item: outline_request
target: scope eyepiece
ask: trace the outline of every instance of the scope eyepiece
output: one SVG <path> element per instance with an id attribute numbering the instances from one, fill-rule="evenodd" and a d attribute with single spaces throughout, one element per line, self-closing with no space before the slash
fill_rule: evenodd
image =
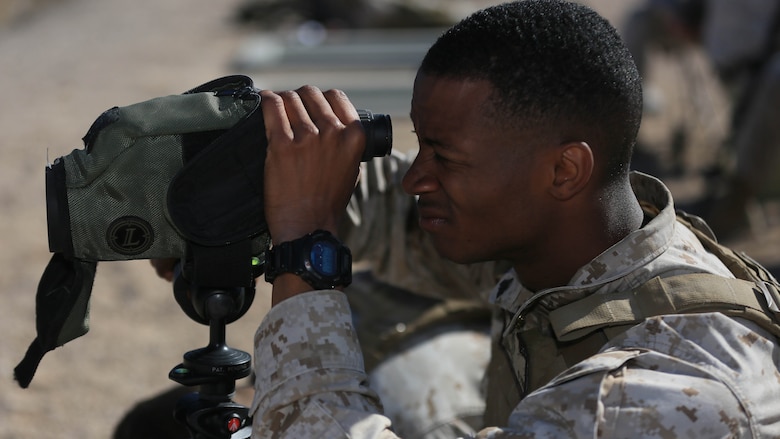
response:
<path id="1" fill-rule="evenodd" d="M 360 160 L 366 162 L 371 160 L 375 157 L 382 157 L 390 154 L 392 147 L 392 125 L 390 116 L 383 114 L 373 114 L 370 110 L 358 109 L 357 111 L 359 115 L 361 123 L 365 131 L 366 137 L 366 143 L 364 152 Z"/>

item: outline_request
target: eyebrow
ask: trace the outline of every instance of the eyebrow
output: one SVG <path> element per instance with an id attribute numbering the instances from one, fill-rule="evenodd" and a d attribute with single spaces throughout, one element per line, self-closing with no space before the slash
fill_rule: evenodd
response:
<path id="1" fill-rule="evenodd" d="M 454 146 L 437 139 L 429 137 L 419 137 L 418 143 L 422 145 L 426 145 L 434 148 L 440 151 L 458 151 L 452 147 Z"/>
<path id="2" fill-rule="evenodd" d="M 413 127 L 412 131 L 418 138 L 418 142 L 433 146 L 438 146 L 447 147 L 440 141 L 430 137 L 424 136 L 421 137 L 419 132 L 414 128 Z"/>
<path id="3" fill-rule="evenodd" d="M 451 149 L 451 147 L 439 140 L 429 137 L 419 137 L 418 135 L 419 142 L 424 143 L 428 145 L 439 147 L 443 149 Z M 412 121 L 414 121 L 413 112 L 409 112 L 409 116 Z M 416 134 L 419 134 L 415 127 L 411 131 Z"/>

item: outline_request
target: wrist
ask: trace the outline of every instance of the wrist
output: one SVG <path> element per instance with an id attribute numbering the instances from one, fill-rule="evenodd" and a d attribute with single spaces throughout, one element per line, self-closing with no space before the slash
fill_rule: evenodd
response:
<path id="1" fill-rule="evenodd" d="M 345 246 L 332 234 L 324 230 L 318 230 L 288 241 L 277 243 L 270 249 L 266 251 L 265 260 L 265 281 L 274 284 L 274 294 L 276 302 L 305 291 L 333 289 L 350 285 L 352 277 L 351 266 L 352 262 L 350 250 Z"/>
<path id="2" fill-rule="evenodd" d="M 318 230 L 324 230 L 336 236 L 339 229 L 338 222 L 331 221 L 315 222 L 311 221 L 297 222 L 293 220 L 287 220 L 282 222 L 285 227 L 271 227 L 269 224 L 269 230 L 273 243 L 277 245 L 286 242 L 293 241 Z"/>
<path id="3" fill-rule="evenodd" d="M 285 273 L 276 277 L 273 283 L 272 294 L 272 307 L 287 299 L 305 293 L 315 290 L 310 285 L 297 275 L 290 273 Z"/>

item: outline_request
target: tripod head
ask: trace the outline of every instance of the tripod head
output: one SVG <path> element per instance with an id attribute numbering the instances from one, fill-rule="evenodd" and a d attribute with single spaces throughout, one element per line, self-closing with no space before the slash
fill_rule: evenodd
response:
<path id="1" fill-rule="evenodd" d="M 248 408 L 232 401 L 236 388 L 236 381 L 251 375 L 251 357 L 249 353 L 229 347 L 226 342 L 226 325 L 241 317 L 250 307 L 254 297 L 254 273 L 250 270 L 252 276 L 247 284 L 244 271 L 240 280 L 235 283 L 245 285 L 234 287 L 201 286 L 203 281 L 225 273 L 219 267 L 235 263 L 242 266 L 246 264 L 261 270 L 259 260 L 245 253 L 226 252 L 218 265 L 204 265 L 200 258 L 182 261 L 175 271 L 174 292 L 177 301 L 188 316 L 198 322 L 209 326 L 209 342 L 207 346 L 186 352 L 181 363 L 172 369 L 169 374 L 170 379 L 185 386 L 199 386 L 198 390 L 180 399 L 173 416 L 186 426 L 193 439 L 230 438 L 248 438 L 251 433 L 251 421 Z M 196 248 L 194 254 L 204 256 Z"/>

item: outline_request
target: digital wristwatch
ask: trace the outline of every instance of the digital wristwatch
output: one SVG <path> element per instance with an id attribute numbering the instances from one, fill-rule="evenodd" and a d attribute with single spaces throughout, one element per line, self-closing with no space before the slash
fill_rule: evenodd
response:
<path id="1" fill-rule="evenodd" d="M 348 286 L 352 279 L 352 259 L 350 250 L 328 231 L 322 230 L 317 230 L 300 238 L 275 245 L 266 251 L 265 264 L 265 281 L 271 283 L 281 273 L 293 273 L 301 278 L 315 289 L 322 290 Z"/>

